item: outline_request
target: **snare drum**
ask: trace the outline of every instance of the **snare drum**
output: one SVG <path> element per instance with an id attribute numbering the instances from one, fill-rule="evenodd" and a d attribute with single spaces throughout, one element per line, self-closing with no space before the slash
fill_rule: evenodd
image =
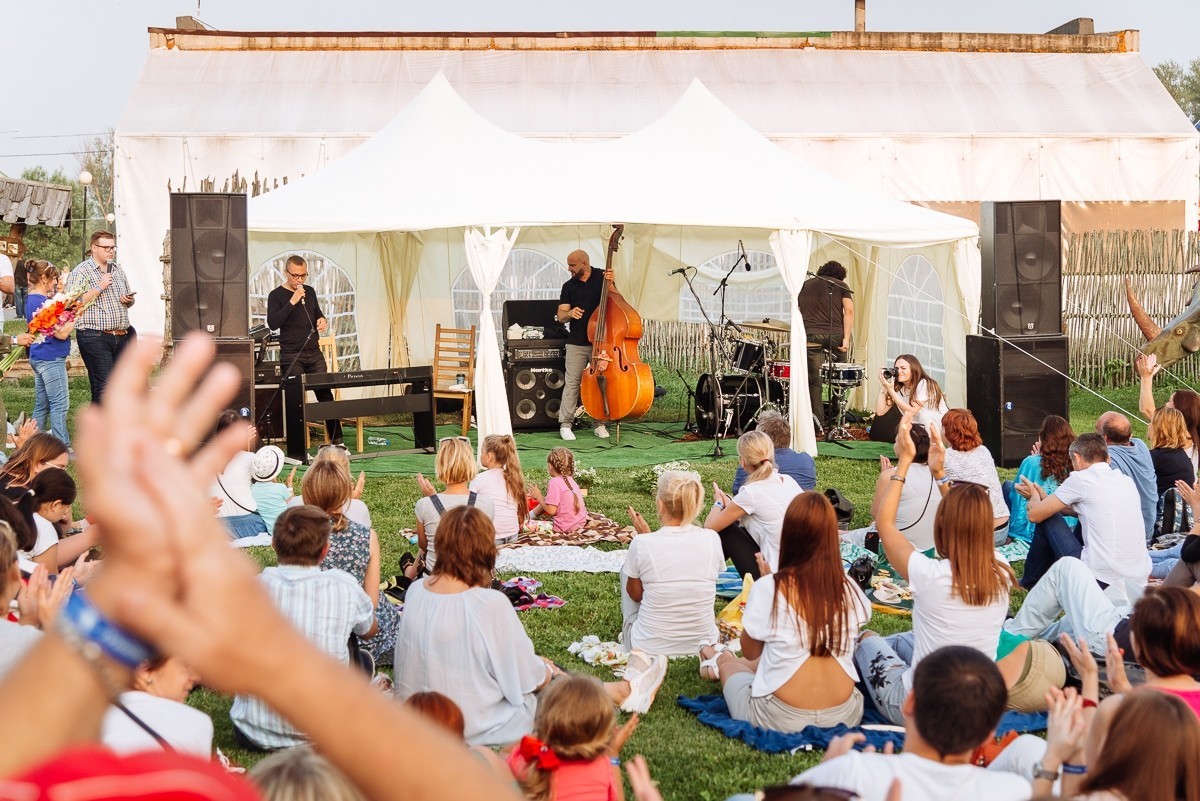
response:
<path id="1" fill-rule="evenodd" d="M 767 363 L 767 374 L 769 378 L 777 381 L 784 382 L 790 381 L 791 363 L 784 361 L 771 361 Z"/>
<path id="2" fill-rule="evenodd" d="M 760 340 L 744 339 L 735 339 L 731 348 L 731 365 L 733 371 L 747 373 L 761 373 L 765 363 L 766 342 Z"/>
<path id="3" fill-rule="evenodd" d="M 821 364 L 821 377 L 823 382 L 836 386 L 849 387 L 857 387 L 864 383 L 865 377 L 865 366 L 849 363 Z"/>

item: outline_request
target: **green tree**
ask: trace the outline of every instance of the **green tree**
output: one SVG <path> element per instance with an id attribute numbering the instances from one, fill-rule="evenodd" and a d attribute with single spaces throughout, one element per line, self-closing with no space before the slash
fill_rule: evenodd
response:
<path id="1" fill-rule="evenodd" d="M 81 144 L 81 151 L 78 157 L 79 171 L 88 171 L 92 176 L 92 183 L 89 189 L 88 196 L 90 216 L 88 230 L 95 230 L 99 227 L 113 229 L 104 223 L 106 215 L 114 211 L 113 197 L 114 129 L 108 128 L 105 133 Z"/>
<path id="2" fill-rule="evenodd" d="M 1192 60 L 1186 69 L 1174 60 L 1166 60 L 1152 69 L 1179 106 L 1192 122 L 1200 121 L 1200 58 Z"/>
<path id="3" fill-rule="evenodd" d="M 78 182 L 69 178 L 59 169 L 50 174 L 42 167 L 25 169 L 21 177 L 28 180 L 72 186 L 72 224 L 70 228 L 62 228 L 39 225 L 28 226 L 25 231 L 24 240 L 26 257 L 48 260 L 64 269 L 71 269 L 82 259 L 83 243 L 83 191 Z"/>

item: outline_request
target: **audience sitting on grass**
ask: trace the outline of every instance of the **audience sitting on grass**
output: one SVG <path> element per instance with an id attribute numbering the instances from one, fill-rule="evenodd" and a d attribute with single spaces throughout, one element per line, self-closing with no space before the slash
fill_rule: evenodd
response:
<path id="1" fill-rule="evenodd" d="M 319 507 L 303 506 L 288 510 L 278 518 L 272 538 L 272 545 L 278 558 L 279 566 L 263 569 L 260 579 L 275 605 L 289 622 L 319 649 L 344 665 L 350 662 L 349 642 L 352 635 L 364 639 L 374 636 L 378 627 L 371 600 L 356 579 L 342 570 L 322 567 L 331 547 L 331 520 Z M 253 750 L 271 750 L 304 744 L 305 734 L 262 700 L 251 695 L 238 695 L 234 700 L 230 713 L 238 743 Z"/>
<path id="2" fill-rule="evenodd" d="M 1065 556 L 1079 557 L 1105 586 L 1127 580 L 1140 587 L 1144 584 L 1151 567 L 1140 523 L 1138 490 L 1131 479 L 1111 466 L 1109 460 L 1110 450 L 1100 435 L 1087 433 L 1076 438 L 1069 450 L 1073 471 L 1054 493 L 1047 495 L 1043 488 L 1025 479 L 1014 489 L 1028 500 L 1027 515 L 1037 526 L 1026 560 L 1021 585 L 1027 589 L 1034 587 L 1054 562 Z M 1069 511 L 1080 521 L 1072 529 L 1063 517 Z"/>
<path id="3" fill-rule="evenodd" d="M 277 519 L 287 507 L 294 494 L 294 479 L 296 471 L 294 467 L 286 483 L 282 483 L 277 480 L 283 468 L 285 456 L 281 449 L 273 445 L 266 445 L 257 451 L 251 464 L 251 473 L 253 481 L 250 492 L 256 503 L 258 511 L 269 531 L 273 531 Z"/>
<path id="4" fill-rule="evenodd" d="M 40 639 L 43 631 L 51 627 L 59 609 L 73 588 L 72 575 L 73 569 L 69 567 L 62 571 L 55 582 L 51 583 L 45 568 L 39 565 L 35 567 L 26 584 L 22 579 L 17 556 L 17 536 L 12 525 L 6 520 L 0 520 L 0 607 L 7 612 L 16 601 L 19 621 L 0 615 L 0 680 L 4 677 Z M 6 500 L 0 499 L 0 505 L 9 505 Z"/>
<path id="5" fill-rule="evenodd" d="M 1015 577 L 1008 565 L 997 560 L 992 538 L 992 507 L 986 491 L 978 485 L 966 484 L 950 488 L 944 479 L 944 450 L 935 428 L 928 455 L 930 477 L 945 494 L 936 513 L 933 541 L 940 559 L 931 558 L 915 548 L 896 525 L 896 509 L 916 455 L 916 446 L 911 436 L 913 413 L 907 413 L 900 422 L 896 447 L 898 463 L 884 493 L 877 521 L 882 547 L 893 570 L 910 585 L 913 599 L 912 630 L 884 638 L 869 630 L 862 633 L 854 658 L 877 709 L 895 724 L 902 724 L 907 713 L 905 699 L 912 686 L 914 670 L 928 654 L 945 645 L 967 645 L 994 661 Z"/>
<path id="6" fill-rule="evenodd" d="M 918 423 L 913 423 L 907 432 L 915 448 L 914 457 L 902 482 L 899 503 L 895 513 L 895 525 L 905 538 L 916 550 L 924 552 L 934 547 L 934 523 L 942 497 L 929 467 L 930 430 Z M 870 527 L 849 532 L 845 538 L 857 545 L 866 545 L 868 535 L 873 531 L 878 531 L 878 522 L 885 494 L 900 480 L 892 478 L 898 471 L 888 458 L 880 456 L 880 474 L 876 483 L 870 510 L 874 523 Z M 897 427 L 897 447 L 903 432 Z"/>
<path id="7" fill-rule="evenodd" d="M 700 676 L 719 681 L 732 717 L 772 731 L 797 732 L 808 726 L 859 725 L 863 712 L 863 697 L 855 685 L 859 677 L 852 657 L 858 634 L 871 617 L 870 605 L 862 591 L 845 573 L 840 555 L 836 515 L 828 498 L 816 492 L 806 492 L 791 500 L 783 522 L 778 570 L 765 572 L 750 590 L 743 614 L 742 659 L 735 658 L 730 647 L 710 641 L 700 647 Z"/>
<path id="8" fill-rule="evenodd" d="M 60 439 L 49 433 L 36 433 L 28 438 L 11 455 L 6 463 L 0 469 L 0 492 L 15 502 L 27 490 L 32 479 L 43 470 L 49 467 L 65 469 L 69 463 L 69 455 L 68 446 Z"/>
<path id="9" fill-rule="evenodd" d="M 717 578 L 726 565 L 717 533 L 694 524 L 704 501 L 704 490 L 698 474 L 679 471 L 665 471 L 658 478 L 656 500 L 660 529 L 652 533 L 644 517 L 630 506 L 631 521 L 640 535 L 634 537 L 620 573 L 621 603 L 623 622 L 622 643 L 628 648 L 668 656 L 692 655 L 699 641 L 715 642 L 718 635 L 713 608 Z"/>
<path id="10" fill-rule="evenodd" d="M 528 495 L 537 505 L 531 512 L 532 518 L 544 515 L 552 518 L 553 530 L 560 533 L 572 532 L 583 528 L 587 521 L 587 510 L 582 491 L 574 477 L 575 461 L 573 453 L 564 446 L 552 448 L 547 457 L 547 469 L 550 479 L 544 496 L 536 485 L 528 486 Z"/>
<path id="11" fill-rule="evenodd" d="M 933 650 L 914 669 L 911 689 L 906 692 L 902 705 L 906 742 L 903 754 L 877 753 L 851 750 L 864 736 L 860 734 L 843 735 L 832 742 L 822 763 L 798 775 L 792 782 L 839 788 L 856 793 L 860 801 L 886 801 L 894 780 L 899 780 L 902 798 L 926 801 L 1028 801 L 1031 791 L 1030 782 L 1016 775 L 977 767 L 970 761 L 976 748 L 990 740 L 1004 712 L 1007 695 L 1003 679 L 991 659 L 972 646 L 952 645 Z"/>
<path id="12" fill-rule="evenodd" d="M 624 797 L 619 758 L 621 748 L 637 726 L 638 718 L 635 713 L 621 728 L 615 728 L 616 717 L 611 697 L 602 683 L 592 676 L 562 676 L 552 682 L 539 699 L 532 732 L 524 737 L 509 755 L 508 763 L 528 801 L 621 801 Z"/>
<path id="13" fill-rule="evenodd" d="M 1175 408 L 1184 415 L 1185 424 L 1192 444 L 1186 450 L 1196 472 L 1200 476 L 1200 395 L 1190 389 L 1182 388 L 1174 391 L 1165 403 L 1163 407 Z M 1135 361 L 1135 369 L 1140 381 L 1139 410 L 1146 419 L 1152 419 L 1156 410 L 1152 389 L 1153 379 L 1161 369 L 1157 363 L 1157 357 L 1153 355 L 1139 355 Z"/>
<path id="14" fill-rule="evenodd" d="M 245 421 L 236 410 L 227 410 L 219 416 L 215 429 L 215 435 L 235 426 L 246 433 L 244 447 L 235 454 L 213 480 L 210 492 L 216 506 L 216 514 L 234 540 L 269 533 L 264 519 L 258 514 L 256 502 L 251 491 L 252 483 L 251 468 L 257 436 L 253 428 L 245 428 Z"/>
<path id="15" fill-rule="evenodd" d="M 427 719 L 441 726 L 459 741 L 465 741 L 465 721 L 462 711 L 452 699 L 442 693 L 429 691 L 414 693 L 404 700 L 404 705 L 417 712 Z M 473 754 L 486 763 L 493 771 L 507 783 L 514 784 L 511 770 L 503 758 L 492 748 L 485 746 L 468 746 Z"/>
<path id="16" fill-rule="evenodd" d="M 1102 436 L 1107 446 L 1110 465 L 1112 469 L 1129 477 L 1137 488 L 1146 544 L 1152 539 L 1158 499 L 1154 466 L 1145 442 L 1132 436 L 1132 427 L 1128 418 L 1117 412 L 1110 411 L 1100 415 L 1095 426 L 1096 433 Z"/>
<path id="17" fill-rule="evenodd" d="M 540 691 L 562 672 L 552 661 L 539 656 L 507 597 L 491 588 L 496 556 L 494 529 L 489 518 L 478 508 L 459 506 L 447 511 L 439 523 L 439 557 L 429 577 L 415 581 L 408 590 L 397 639 L 394 678 L 396 694 L 403 699 L 416 692 L 437 691 L 455 699 L 464 714 L 466 741 L 476 746 L 512 743 L 532 728 Z M 628 712 L 646 712 L 666 673 L 667 659 L 633 650 L 623 680 L 604 685 L 612 700 Z"/>
<path id="18" fill-rule="evenodd" d="M 1174 489 L 1177 481 L 1182 481 L 1190 485 L 1196 482 L 1196 473 L 1188 452 L 1193 447 L 1183 415 L 1175 408 L 1164 407 L 1155 412 L 1149 427 L 1150 453 L 1156 480 L 1156 491 L 1161 507 L 1161 498 L 1163 494 Z M 1161 510 L 1157 516 L 1161 520 Z"/>
<path id="19" fill-rule="evenodd" d="M 391 664 L 400 614 L 399 609 L 384 597 L 380 591 L 381 559 L 380 548 L 376 532 L 347 517 L 344 513 L 352 492 L 349 473 L 344 466 L 333 460 L 323 460 L 311 466 L 302 479 L 302 496 L 307 504 L 315 506 L 327 515 L 332 528 L 327 551 L 319 563 L 323 570 L 342 570 L 349 574 L 365 592 L 374 608 L 377 625 L 372 634 L 360 639 L 361 648 L 369 654 L 375 665 Z"/>
<path id="20" fill-rule="evenodd" d="M 757 430 L 741 434 L 737 443 L 739 466 L 748 474 L 735 496 L 731 497 L 713 482 L 714 504 L 703 523 L 704 527 L 716 531 L 720 536 L 724 555 L 731 560 L 739 575 L 761 576 L 758 554 L 772 571 L 778 567 L 781 530 L 785 513 L 791 501 L 803 491 L 794 478 L 780 472 L 774 460 L 774 444 L 765 432 Z"/>
<path id="21" fill-rule="evenodd" d="M 943 439 L 946 447 L 945 460 L 945 477 L 952 482 L 973 483 L 986 488 L 993 511 L 994 540 L 996 545 L 1003 545 L 1008 537 L 1009 511 L 1007 507 L 993 456 L 988 448 L 983 444 L 974 415 L 969 409 L 954 408 L 945 413 L 941 422 Z"/>
<path id="22" fill-rule="evenodd" d="M 20 557 L 27 567 L 31 563 L 42 564 L 53 577 L 59 570 L 73 564 L 97 543 L 96 533 L 92 527 L 72 536 L 60 538 L 60 529 L 67 529 L 72 525 L 71 508 L 77 496 L 76 483 L 67 471 L 53 466 L 38 473 L 16 506 L 26 521 L 32 521 L 36 537 L 31 549 L 22 547 Z"/>
<path id="23" fill-rule="evenodd" d="M 764 433 L 771 439 L 774 449 L 774 460 L 780 473 L 792 477 L 801 488 L 806 491 L 815 489 L 817 481 L 816 465 L 812 456 L 806 452 L 796 452 L 791 447 L 791 425 L 787 418 L 773 410 L 767 410 L 758 415 L 755 429 Z M 732 492 L 735 497 L 746 481 L 748 474 L 747 470 L 739 464 L 736 470 L 732 486 Z"/>
<path id="24" fill-rule="evenodd" d="M 1014 487 L 1025 479 L 1041 487 L 1046 495 L 1052 495 L 1071 472 L 1069 447 L 1076 438 L 1068 420 L 1056 415 L 1049 415 L 1044 419 L 1030 455 L 1021 462 L 1014 480 L 1005 482 L 1002 486 L 1006 502 L 1010 505 L 1009 534 L 1013 539 L 1031 543 L 1036 525 L 1027 517 L 1027 500 L 1025 496 L 1015 492 Z M 1064 515 L 1064 521 L 1072 529 L 1078 521 L 1072 516 Z"/>
<path id="25" fill-rule="evenodd" d="M 102 744 L 119 754 L 128 754 L 168 747 L 177 751 L 207 759 L 212 757 L 214 723 L 207 714 L 186 704 L 187 697 L 199 679 L 184 662 L 174 657 L 158 656 L 140 665 L 134 672 L 131 689 L 120 694 L 104 717 L 101 733 Z"/>
<path id="26" fill-rule="evenodd" d="M 420 473 L 417 477 L 418 485 L 424 496 L 415 505 L 417 543 L 425 571 L 432 571 L 437 561 L 436 535 L 441 520 L 448 510 L 462 506 L 477 507 L 490 519 L 494 517 L 493 503 L 469 488 L 470 482 L 476 477 L 477 469 L 475 455 L 467 437 L 447 437 L 439 441 L 435 464 L 435 477 L 446 486 L 441 493 Z"/>
<path id="27" fill-rule="evenodd" d="M 370 510 L 362 499 L 365 486 L 366 473 L 361 470 L 356 481 L 352 478 L 350 468 L 349 451 L 344 444 L 323 444 L 318 449 L 310 468 L 321 462 L 328 461 L 340 466 L 345 470 L 347 478 L 353 485 L 350 499 L 343 509 L 343 515 L 350 520 L 368 529 L 373 528 Z M 294 495 L 288 502 L 289 507 L 302 505 L 306 503 L 301 495 Z"/>
<path id="28" fill-rule="evenodd" d="M 483 438 L 480 450 L 480 462 L 484 468 L 470 483 L 469 488 L 481 498 L 491 503 L 494 513 L 493 517 L 498 545 L 515 541 L 527 519 L 529 511 L 526 496 L 525 482 L 514 438 L 510 435 L 489 435 Z"/>
<path id="29" fill-rule="evenodd" d="M 233 428 L 206 445 L 198 440 L 238 385 L 237 370 L 222 364 L 210 369 L 212 345 L 201 337 L 190 337 L 179 346 L 151 392 L 147 385 L 161 345 L 144 339 L 130 344 L 116 366 L 102 402 L 81 409 L 76 437 L 79 469 L 101 537 L 104 561 L 85 590 L 71 594 L 56 621 L 0 684 L 0 771 L 6 793 L 25 798 L 122 796 L 128 788 L 145 797 L 255 798 L 246 780 L 206 761 L 164 749 L 127 758 L 94 747 L 110 695 L 128 686 L 139 654 L 173 656 L 192 666 L 216 691 L 257 697 L 312 738 L 313 745 L 367 797 L 377 801 L 408 799 L 516 799 L 515 794 L 454 740 L 407 708 L 383 702 L 365 678 L 326 654 L 297 632 L 274 606 L 252 560 L 230 544 L 213 515 L 203 487 L 240 446 L 245 434 Z M 380 770 L 400 754 L 418 768 L 399 781 L 393 771 Z"/>

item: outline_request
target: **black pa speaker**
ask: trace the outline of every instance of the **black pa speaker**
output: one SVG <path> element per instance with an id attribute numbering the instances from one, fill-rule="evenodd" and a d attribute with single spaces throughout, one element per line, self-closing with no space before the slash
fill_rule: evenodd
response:
<path id="1" fill-rule="evenodd" d="M 553 430 L 559 427 L 558 416 L 565 379 L 565 364 L 561 360 L 520 362 L 510 364 L 507 371 L 511 422 L 514 430 Z"/>
<path id="2" fill-rule="evenodd" d="M 172 334 L 176 339 L 194 330 L 204 331 L 217 338 L 239 338 L 248 336 L 249 315 L 246 196 L 242 194 L 198 193 L 175 193 L 170 195 L 171 248 L 171 296 Z"/>
<path id="3" fill-rule="evenodd" d="M 253 391 L 255 372 L 255 343 L 251 338 L 240 339 L 216 339 L 215 344 L 216 352 L 214 362 L 226 362 L 235 366 L 241 374 L 241 380 L 237 394 L 230 402 L 228 408 L 234 409 L 252 425 L 255 424 L 255 396 Z M 181 344 L 178 338 L 174 343 L 176 348 Z"/>
<path id="4" fill-rule="evenodd" d="M 1020 336 L 1051 336 L 1062 334 L 1060 208 L 1060 201 L 1038 201 L 1034 202 L 984 202 L 981 206 L 981 263 L 982 270 L 981 307 L 983 328 L 1005 338 Z"/>
<path id="5" fill-rule="evenodd" d="M 1045 417 L 1053 414 L 1069 419 L 1068 390 L 1068 340 L 1066 336 L 1023 337 L 1007 342 L 991 336 L 969 335 L 967 339 L 967 370 L 970 377 L 967 388 L 967 406 L 976 418 L 982 438 L 1000 467 L 1016 467 L 1030 452 Z"/>

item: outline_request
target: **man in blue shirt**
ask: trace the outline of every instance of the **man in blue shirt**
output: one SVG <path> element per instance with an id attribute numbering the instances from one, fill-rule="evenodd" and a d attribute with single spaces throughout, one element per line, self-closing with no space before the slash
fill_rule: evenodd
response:
<path id="1" fill-rule="evenodd" d="M 791 449 L 791 432 L 788 420 L 775 411 L 766 411 L 758 416 L 756 428 L 766 434 L 772 440 L 776 465 L 780 473 L 791 476 L 805 491 L 814 490 L 817 481 L 815 462 L 812 456 L 807 453 L 799 453 Z M 739 465 L 736 472 L 731 492 L 736 495 L 745 482 L 747 475 L 746 471 Z"/>

